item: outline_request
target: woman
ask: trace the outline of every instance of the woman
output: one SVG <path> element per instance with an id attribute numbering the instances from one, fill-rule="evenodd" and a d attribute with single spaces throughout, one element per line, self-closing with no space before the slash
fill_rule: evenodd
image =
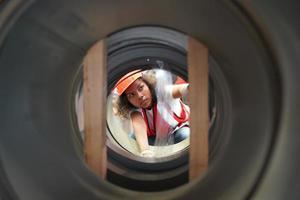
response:
<path id="1" fill-rule="evenodd" d="M 144 73 L 138 70 L 125 74 L 116 84 L 116 91 L 119 97 L 116 105 L 117 114 L 124 118 L 130 118 L 132 122 L 135 137 L 140 149 L 142 156 L 153 156 L 153 152 L 149 151 L 149 143 L 153 144 L 156 138 L 170 137 L 173 138 L 175 143 L 177 143 L 185 139 L 189 136 L 189 128 L 188 124 L 189 116 L 189 107 L 179 99 L 187 94 L 189 84 L 162 85 L 157 91 L 154 87 L 158 85 L 154 73 Z"/>

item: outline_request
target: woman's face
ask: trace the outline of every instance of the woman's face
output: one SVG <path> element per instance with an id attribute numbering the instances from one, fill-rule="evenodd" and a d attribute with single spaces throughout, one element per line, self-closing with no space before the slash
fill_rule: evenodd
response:
<path id="1" fill-rule="evenodd" d="M 132 83 L 125 91 L 125 94 L 129 102 L 134 106 L 138 108 L 145 108 L 143 109 L 150 108 L 152 105 L 152 95 L 150 90 L 148 86 L 143 80 L 139 79 L 138 79 Z"/>

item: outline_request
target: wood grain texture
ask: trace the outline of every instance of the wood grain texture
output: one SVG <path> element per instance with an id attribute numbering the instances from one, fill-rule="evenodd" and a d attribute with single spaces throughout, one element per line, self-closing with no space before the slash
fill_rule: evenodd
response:
<path id="1" fill-rule="evenodd" d="M 101 40 L 94 45 L 88 52 L 84 60 L 84 80 L 83 84 L 84 100 L 84 131 L 85 135 L 84 140 L 84 150 L 86 162 L 89 167 L 94 173 L 103 178 L 107 177 L 106 176 L 107 161 L 106 148 L 106 92 L 107 76 L 106 57 L 107 59 L 106 51 L 106 47 L 105 40 Z"/>
<path id="2" fill-rule="evenodd" d="M 188 42 L 188 68 L 190 88 L 190 92 L 189 96 L 191 112 L 190 117 L 190 121 L 191 133 L 190 137 L 189 160 L 189 177 L 190 181 L 195 179 L 202 175 L 208 167 L 208 129 L 209 125 L 208 102 L 208 49 L 202 44 L 193 38 L 189 37 Z"/>

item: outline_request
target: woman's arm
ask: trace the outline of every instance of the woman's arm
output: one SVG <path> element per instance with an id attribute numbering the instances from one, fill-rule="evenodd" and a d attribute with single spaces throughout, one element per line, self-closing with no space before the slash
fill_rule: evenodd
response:
<path id="1" fill-rule="evenodd" d="M 173 98 L 180 98 L 188 94 L 189 83 L 188 85 L 188 83 L 186 84 L 177 84 L 173 85 L 172 90 L 172 94 Z"/>
<path id="2" fill-rule="evenodd" d="M 149 150 L 149 147 L 147 133 L 147 128 L 144 120 L 141 113 L 137 112 L 133 112 L 132 114 L 131 112 L 131 118 L 133 126 L 135 136 L 141 152 L 144 152 L 145 150 Z"/>

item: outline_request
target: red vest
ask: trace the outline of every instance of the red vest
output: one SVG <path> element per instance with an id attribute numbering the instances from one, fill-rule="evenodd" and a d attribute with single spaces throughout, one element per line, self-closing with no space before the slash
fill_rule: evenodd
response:
<path id="1" fill-rule="evenodd" d="M 143 117 L 147 127 L 147 133 L 148 137 L 151 136 L 156 136 L 156 127 L 157 129 L 156 122 L 159 121 L 160 123 L 160 129 L 166 132 L 165 134 L 168 134 L 170 127 L 170 126 L 159 113 L 158 111 L 157 113 L 157 105 L 156 103 L 153 107 L 153 129 L 151 129 L 149 124 L 149 120 L 147 116 L 146 111 L 145 109 L 142 109 Z M 187 111 L 186 111 L 182 102 L 180 100 L 181 107 L 181 111 L 180 116 L 177 115 L 173 112 L 172 116 L 178 123 L 177 127 L 178 126 L 179 126 L 183 123 L 187 122 L 189 119 L 189 115 Z"/>

